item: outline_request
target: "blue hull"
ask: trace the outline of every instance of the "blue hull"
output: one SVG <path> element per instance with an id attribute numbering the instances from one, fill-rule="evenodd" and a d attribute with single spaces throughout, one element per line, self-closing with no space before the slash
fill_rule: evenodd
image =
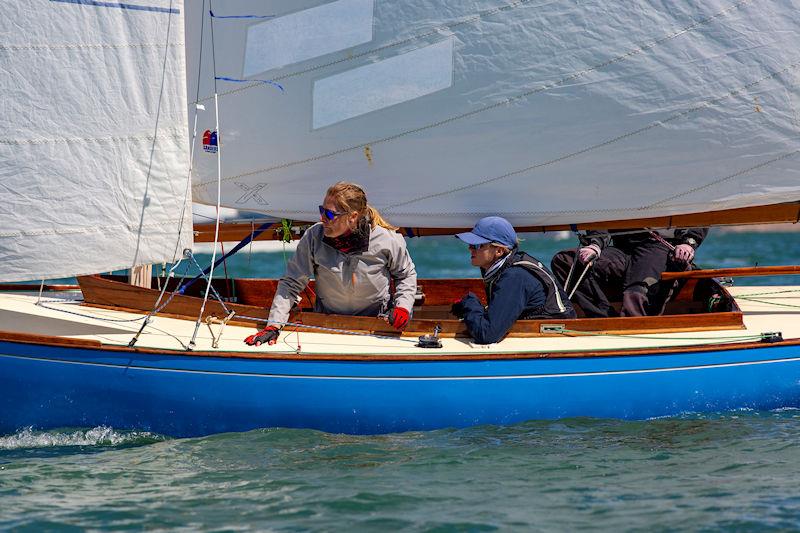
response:
<path id="1" fill-rule="evenodd" d="M 271 427 L 312 428 L 330 432 L 365 434 L 491 424 L 508 424 L 533 419 L 550 419 L 580 416 L 629 419 L 642 419 L 692 412 L 710 412 L 742 408 L 763 409 L 800 406 L 800 346 L 790 344 L 672 354 L 553 359 L 512 359 L 420 361 L 366 361 L 276 360 L 192 356 L 0 342 L 0 433 L 10 433 L 27 426 L 41 428 L 106 425 L 119 429 L 140 429 L 180 437 Z"/>

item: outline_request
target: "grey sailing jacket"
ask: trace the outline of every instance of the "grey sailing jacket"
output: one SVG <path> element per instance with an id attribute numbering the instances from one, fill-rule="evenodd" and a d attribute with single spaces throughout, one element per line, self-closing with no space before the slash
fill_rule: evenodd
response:
<path id="1" fill-rule="evenodd" d="M 416 270 L 407 250 L 404 238 L 399 234 L 378 226 L 371 228 L 368 249 L 362 253 L 345 254 L 323 242 L 323 228 L 321 223 L 317 223 L 306 231 L 299 241 L 295 254 L 288 262 L 286 272 L 279 282 L 268 319 L 270 323 L 280 326 L 287 322 L 292 305 L 299 300 L 299 296 L 311 278 L 315 279 L 316 302 L 315 310 L 319 312 L 349 315 L 376 316 L 387 309 L 391 296 L 389 292 L 391 278 L 395 283 L 394 305 L 412 311 L 416 289 Z"/>

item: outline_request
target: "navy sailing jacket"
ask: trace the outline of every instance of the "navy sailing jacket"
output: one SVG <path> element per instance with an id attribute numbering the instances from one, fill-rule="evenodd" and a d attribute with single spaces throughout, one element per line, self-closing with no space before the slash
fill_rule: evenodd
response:
<path id="1" fill-rule="evenodd" d="M 477 344 L 490 344 L 500 341 L 519 318 L 572 318 L 576 316 L 569 300 L 552 275 L 539 261 L 525 253 L 518 252 L 511 255 L 496 277 L 487 283 L 487 296 L 489 304 L 485 310 L 478 297 L 471 293 L 462 300 L 465 309 L 464 320 L 468 330 Z"/>

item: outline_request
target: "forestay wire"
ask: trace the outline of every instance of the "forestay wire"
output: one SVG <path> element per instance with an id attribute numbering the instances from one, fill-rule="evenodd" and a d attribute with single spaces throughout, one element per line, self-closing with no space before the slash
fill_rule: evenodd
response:
<path id="1" fill-rule="evenodd" d="M 139 337 L 154 315 L 161 311 L 174 298 L 175 292 L 161 307 L 159 304 L 163 298 L 170 278 L 181 261 L 178 257 L 179 249 L 184 229 L 186 212 L 191 191 L 191 185 L 193 170 L 195 145 L 197 136 L 198 112 L 206 109 L 202 104 L 196 104 L 195 109 L 192 134 L 190 142 L 190 149 L 189 166 L 186 178 L 186 183 L 179 221 L 176 243 L 172 260 L 173 265 L 170 270 L 165 283 L 151 311 L 144 317 L 144 321 L 138 332 L 130 341 L 128 346 L 132 347 L 137 341 Z M 198 63 L 198 85 L 195 101 L 196 103 L 199 96 L 199 85 L 202 68 L 203 30 L 204 30 L 203 18 L 205 11 L 205 0 L 203 0 L 203 7 L 201 14 L 200 59 Z M 166 44 L 169 46 L 170 23 L 167 28 Z"/>
<path id="2" fill-rule="evenodd" d="M 219 230 L 221 210 L 221 187 L 222 171 L 221 166 L 222 144 L 222 138 L 220 130 L 219 111 L 217 88 L 214 31 L 214 20 L 211 16 L 210 21 L 211 47 L 212 55 L 212 67 L 214 78 L 215 130 L 217 133 L 218 142 L 216 156 L 217 154 L 217 192 L 215 230 L 211 262 L 211 267 L 208 274 L 206 288 L 198 317 L 196 322 L 194 331 L 188 345 L 189 350 L 194 349 L 197 336 L 208 299 L 209 293 L 212 287 L 212 283 L 217 251 L 217 245 L 219 241 Z M 209 10 L 213 10 L 212 0 L 209 0 Z"/>

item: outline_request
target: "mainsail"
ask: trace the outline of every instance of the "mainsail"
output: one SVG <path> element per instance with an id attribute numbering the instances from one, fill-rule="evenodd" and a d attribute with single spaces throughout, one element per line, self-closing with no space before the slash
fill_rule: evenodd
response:
<path id="1" fill-rule="evenodd" d="M 186 115 L 183 0 L 141 0 L 122 2 L 79 0 L 6 0 L 0 4 L 0 54 L 3 73 L 0 84 L 4 133 L 0 135 L 0 173 L 3 193 L 0 208 L 0 280 L 11 281 L 61 277 L 127 268 L 134 265 L 173 260 L 175 252 L 191 244 L 190 209 L 186 209 L 189 149 Z"/>
<path id="2" fill-rule="evenodd" d="M 629 1 L 453 0 L 244 0 L 215 3 L 212 17 L 204 1 L 187 6 L 189 97 L 209 105 L 218 93 L 220 132 L 212 105 L 200 113 L 193 190 L 195 202 L 217 203 L 217 147 L 221 150 L 222 205 L 299 220 L 316 220 L 316 206 L 328 185 L 340 179 L 362 183 L 371 201 L 393 224 L 426 228 L 470 227 L 481 215 L 502 215 L 519 227 L 627 220 L 758 206 L 800 200 L 800 20 L 796 1 L 714 0 Z"/>

